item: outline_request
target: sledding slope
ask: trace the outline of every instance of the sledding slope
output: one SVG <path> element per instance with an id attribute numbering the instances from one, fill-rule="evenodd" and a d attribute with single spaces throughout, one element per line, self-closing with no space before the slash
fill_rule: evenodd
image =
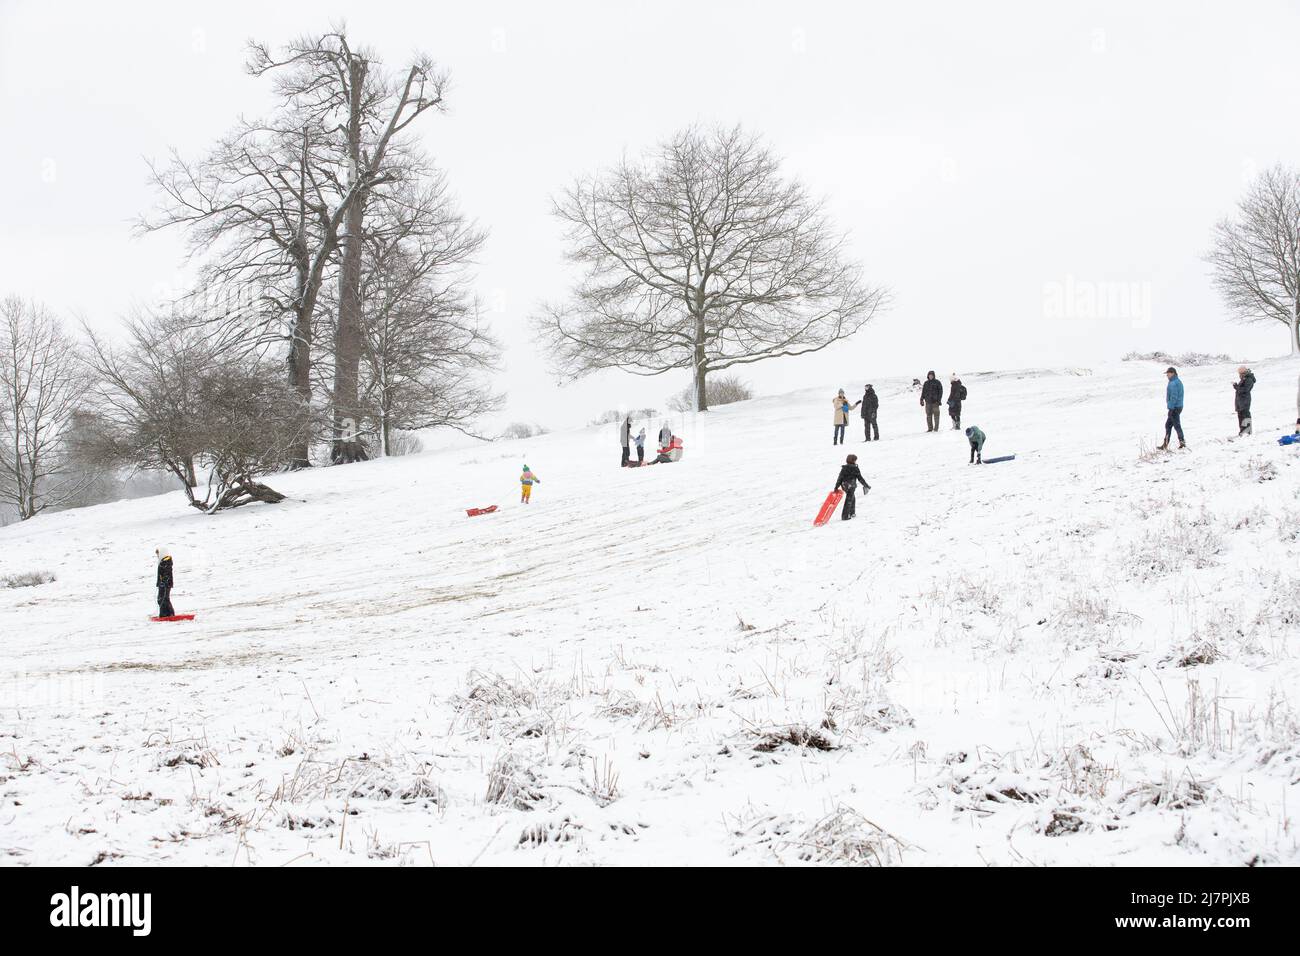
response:
<path id="1" fill-rule="evenodd" d="M 208 517 L 187 510 L 179 493 L 50 515 L 0 530 L 0 575 L 49 570 L 55 583 L 0 591 L 0 859 L 12 863 L 739 863 L 833 861 L 921 864 L 1295 863 L 1298 850 L 1284 810 L 1299 806 L 1300 459 L 1275 438 L 1294 421 L 1295 363 L 1257 365 L 1254 437 L 1236 441 L 1229 366 L 1186 371 L 1188 452 L 1150 455 L 1163 421 L 1164 376 L 1155 364 L 969 375 L 965 421 L 988 432 L 987 456 L 1017 453 L 1016 462 L 972 468 L 960 433 L 927 434 L 910 376 L 876 381 L 883 441 L 831 447 L 831 396 L 840 384 L 752 401 L 674 423 L 687 448 L 679 464 L 620 471 L 614 426 L 276 477 L 291 501 Z M 846 452 L 857 452 L 872 489 L 854 522 L 810 526 Z M 153 549 L 162 543 L 176 555 L 175 607 L 195 622 L 151 624 Z M 530 506 L 519 506 L 517 476 L 525 460 L 542 479 Z M 493 504 L 499 512 L 467 519 L 464 508 Z"/>

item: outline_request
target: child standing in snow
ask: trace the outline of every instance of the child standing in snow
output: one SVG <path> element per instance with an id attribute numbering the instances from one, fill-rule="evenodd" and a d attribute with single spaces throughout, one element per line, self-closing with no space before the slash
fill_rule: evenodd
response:
<path id="1" fill-rule="evenodd" d="M 836 481 L 836 488 L 844 492 L 845 497 L 841 516 L 842 520 L 850 520 L 854 518 L 856 513 L 855 492 L 859 482 L 862 486 L 865 492 L 869 492 L 870 487 L 862 475 L 857 462 L 857 455 L 849 454 L 846 459 L 846 463 L 842 466 Z"/>
<path id="2" fill-rule="evenodd" d="M 986 440 L 986 436 L 984 432 L 976 426 L 972 426 L 965 429 L 965 434 L 968 438 L 970 443 L 970 463 L 978 464 L 982 464 L 982 447 Z"/>
<path id="3" fill-rule="evenodd" d="M 643 426 L 635 438 L 635 443 L 638 461 L 639 466 L 644 464 L 646 431 Z"/>
<path id="4" fill-rule="evenodd" d="M 530 502 L 531 488 L 534 483 L 540 483 L 540 480 L 525 463 L 520 479 L 521 483 L 521 502 L 526 504 Z"/>
<path id="5" fill-rule="evenodd" d="M 170 600 L 170 592 L 173 586 L 173 563 L 169 548 L 161 547 L 156 549 L 155 553 L 158 559 L 157 574 L 156 578 L 158 613 L 158 617 L 169 617 L 174 616 L 175 612 Z"/>

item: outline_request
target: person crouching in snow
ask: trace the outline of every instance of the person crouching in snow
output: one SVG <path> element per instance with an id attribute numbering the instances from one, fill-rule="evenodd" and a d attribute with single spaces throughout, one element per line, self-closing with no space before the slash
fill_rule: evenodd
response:
<path id="1" fill-rule="evenodd" d="M 982 464 L 982 448 L 987 436 L 981 429 L 976 426 L 971 426 L 966 428 L 964 433 L 968 438 L 970 445 L 970 463 L 978 464 Z"/>
<path id="2" fill-rule="evenodd" d="M 855 517 L 856 510 L 855 503 L 856 486 L 860 481 L 865 492 L 869 492 L 870 488 L 862 475 L 857 463 L 857 455 L 849 454 L 846 459 L 846 463 L 842 466 L 836 482 L 836 489 L 844 491 L 845 498 L 841 516 L 842 520 L 849 520 Z"/>
<path id="3" fill-rule="evenodd" d="M 158 617 L 170 617 L 176 615 L 170 599 L 170 592 L 173 586 L 173 561 L 169 548 L 157 548 L 155 552 L 158 558 L 157 575 L 156 579 L 158 612 Z"/>
<path id="4" fill-rule="evenodd" d="M 540 480 L 525 463 L 520 479 L 521 485 L 521 502 L 526 504 L 530 502 L 531 488 L 534 483 L 540 483 Z"/>

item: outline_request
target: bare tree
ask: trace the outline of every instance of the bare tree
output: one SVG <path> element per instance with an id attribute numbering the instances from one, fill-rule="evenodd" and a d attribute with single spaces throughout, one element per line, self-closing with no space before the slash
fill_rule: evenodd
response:
<path id="1" fill-rule="evenodd" d="M 363 307 L 359 404 L 376 422 L 384 455 L 390 454 L 392 429 L 410 430 L 441 426 L 467 431 L 472 422 L 501 403 L 485 382 L 486 374 L 497 369 L 498 343 L 490 336 L 468 284 L 467 267 L 481 246 L 485 235 L 457 211 L 447 194 L 445 176 L 429 174 L 421 186 L 376 193 L 369 210 L 361 292 Z"/>
<path id="2" fill-rule="evenodd" d="M 287 467 L 304 434 L 311 432 L 310 409 L 303 406 L 274 363 L 253 354 L 221 349 L 189 316 L 139 316 L 128 323 L 128 342 L 118 349 L 87 328 L 86 361 L 97 379 L 90 398 L 96 421 L 81 437 L 83 455 L 91 460 L 169 473 L 181 483 L 190 506 L 211 513 L 255 500 L 275 503 L 284 497 L 257 480 L 258 476 Z"/>
<path id="3" fill-rule="evenodd" d="M 268 339 L 288 338 L 287 379 L 305 406 L 311 403 L 314 321 L 321 289 L 337 253 L 343 219 L 357 198 L 358 188 L 347 188 L 339 180 L 341 157 L 336 137 L 325 124 L 327 117 L 307 109 L 284 109 L 268 123 L 242 123 L 198 162 L 189 162 L 174 153 L 168 166 L 151 165 L 152 180 L 163 198 L 158 210 L 137 222 L 138 230 L 147 232 L 175 226 L 185 227 L 191 253 L 205 256 L 199 295 L 208 300 L 205 321 L 217 323 L 223 336 L 246 335 L 251 346 L 263 345 Z M 305 436 L 291 458 L 293 467 L 309 466 L 309 436 Z M 249 69 L 256 74 L 262 69 L 260 48 L 255 48 Z"/>
<path id="4" fill-rule="evenodd" d="M 674 136 L 643 163 L 622 162 L 610 170 L 578 182 L 556 202 L 554 212 L 567 225 L 568 259 L 585 270 L 568 303 L 544 306 L 539 322 L 541 340 L 562 376 L 576 377 L 612 367 L 647 376 L 684 368 L 692 371 L 698 410 L 707 410 L 706 375 L 738 365 L 818 351 L 859 331 L 886 302 L 886 290 L 863 284 L 860 267 L 846 262 L 843 238 L 833 233 L 821 204 L 810 199 L 801 183 L 782 177 L 776 157 L 755 138 L 738 129 L 689 129 Z"/>
<path id="5" fill-rule="evenodd" d="M 87 479 L 81 470 L 69 466 L 66 437 L 81 402 L 85 378 L 73 342 L 54 315 L 41 305 L 11 296 L 0 302 L 0 498 L 15 505 L 20 520 L 31 518 L 45 509 L 75 501 Z"/>
<path id="6" fill-rule="evenodd" d="M 347 205 L 340 235 L 339 305 L 334 348 L 334 429 L 331 456 L 335 462 L 352 462 L 368 457 L 358 435 L 361 413 L 358 383 L 363 344 L 362 264 L 364 253 L 366 207 L 375 188 L 404 176 L 402 133 L 425 111 L 442 108 L 447 78 L 426 56 L 416 56 L 404 70 L 389 74 L 371 50 L 352 47 L 342 27 L 325 34 L 299 38 L 277 53 L 264 46 L 254 47 L 253 70 L 259 74 L 278 70 L 277 88 L 297 112 L 323 118 L 320 124 L 341 134 L 342 190 L 353 199 Z"/>
<path id="7" fill-rule="evenodd" d="M 1300 171 L 1277 165 L 1260 173 L 1239 204 L 1236 215 L 1222 219 L 1214 228 L 1214 245 L 1206 258 L 1213 268 L 1214 282 L 1234 317 L 1243 322 L 1278 321 L 1287 327 L 1291 355 L 1300 353 Z"/>

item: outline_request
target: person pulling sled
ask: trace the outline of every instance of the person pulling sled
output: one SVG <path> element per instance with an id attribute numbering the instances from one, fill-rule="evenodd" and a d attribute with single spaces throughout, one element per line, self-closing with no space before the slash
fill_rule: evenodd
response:
<path id="1" fill-rule="evenodd" d="M 521 503 L 527 504 L 530 503 L 532 484 L 540 484 L 540 479 L 530 470 L 528 465 L 524 464 L 522 473 L 520 478 L 521 486 Z"/>
<path id="2" fill-rule="evenodd" d="M 843 491 L 844 495 L 843 507 L 841 516 L 842 520 L 850 520 L 854 518 L 856 513 L 855 496 L 857 484 L 861 483 L 865 493 L 870 491 L 870 487 L 863 476 L 857 464 L 857 455 L 851 454 L 846 457 L 846 462 L 841 468 L 836 481 L 836 489 Z"/>

